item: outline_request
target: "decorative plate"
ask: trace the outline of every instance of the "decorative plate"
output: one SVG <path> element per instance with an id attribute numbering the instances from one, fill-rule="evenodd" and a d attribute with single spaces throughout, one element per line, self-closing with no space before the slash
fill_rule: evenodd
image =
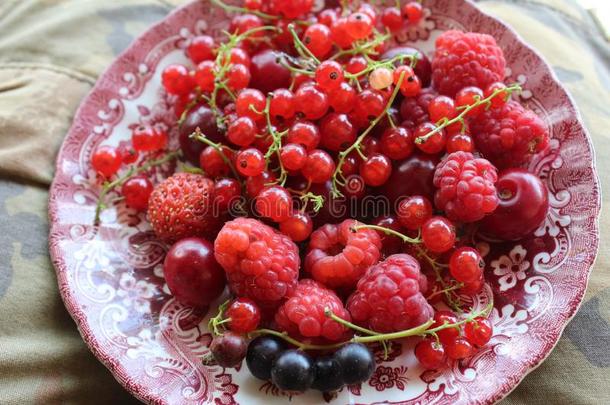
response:
<path id="1" fill-rule="evenodd" d="M 180 305 L 170 296 L 164 282 L 161 265 L 167 246 L 155 240 L 144 215 L 138 215 L 120 203 L 103 212 L 101 226 L 93 226 L 95 206 L 100 186 L 89 163 L 92 151 L 100 144 L 116 145 L 130 136 L 129 127 L 141 121 L 171 125 L 175 119 L 160 85 L 160 71 L 171 62 L 185 62 L 184 49 L 189 37 L 206 32 L 218 36 L 229 22 L 223 11 L 201 0 L 178 9 L 143 35 L 111 65 L 82 104 L 58 156 L 56 175 L 50 194 L 50 249 L 63 299 L 88 346 L 126 388 L 141 400 L 150 403 L 283 404 L 289 399 L 270 384 L 257 381 L 244 370 L 237 371 L 201 365 L 212 336 L 206 331 L 206 315 Z M 544 224 L 530 238 L 514 243 L 494 244 L 482 243 L 479 247 L 486 255 L 487 285 L 473 305 L 483 307 L 493 298 L 495 307 L 492 314 L 495 336 L 487 347 L 471 359 L 437 372 L 423 371 L 413 356 L 409 341 L 393 345 L 388 361 L 380 362 L 372 378 L 361 386 L 345 388 L 334 397 L 324 397 L 326 402 L 369 404 L 381 403 L 424 404 L 494 403 L 507 395 L 532 370 L 547 357 L 559 339 L 560 334 L 581 303 L 599 243 L 598 218 L 600 207 L 600 194 L 591 142 L 573 102 L 544 60 L 511 29 L 464 0 L 425 0 L 425 21 L 397 36 L 398 42 L 409 42 L 429 53 L 436 38 L 443 30 L 455 28 L 492 34 L 504 50 L 509 68 L 508 82 L 520 82 L 524 90 L 520 100 L 546 120 L 552 139 L 550 151 L 532 162 L 529 169 L 541 175 L 550 190 L 551 209 Z M 313 392 L 291 398 L 292 404 L 322 402 L 321 394 Z M 160 168 L 159 179 L 172 168 Z"/>

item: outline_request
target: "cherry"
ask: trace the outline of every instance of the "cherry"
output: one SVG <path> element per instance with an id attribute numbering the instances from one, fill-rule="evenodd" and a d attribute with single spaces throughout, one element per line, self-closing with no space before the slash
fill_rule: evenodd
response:
<path id="1" fill-rule="evenodd" d="M 316 69 L 315 74 L 315 78 L 318 85 L 323 91 L 328 92 L 335 89 L 339 88 L 341 84 L 344 80 L 344 75 L 342 66 L 338 63 L 334 61 L 327 60 L 321 63 Z"/>
<path id="2" fill-rule="evenodd" d="M 122 156 L 117 151 L 117 149 L 111 146 L 99 146 L 93 154 L 91 159 L 92 167 L 99 173 L 105 177 L 109 178 L 116 174 L 122 163 Z"/>
<path id="3" fill-rule="evenodd" d="M 319 129 L 315 124 L 307 121 L 297 121 L 290 127 L 287 138 L 287 142 L 290 143 L 300 144 L 310 151 L 316 148 L 320 142 L 321 136 Z"/>
<path id="4" fill-rule="evenodd" d="M 188 94 L 193 88 L 195 83 L 187 67 L 179 64 L 171 64 L 164 69 L 162 73 L 162 83 L 166 91 L 171 94 L 180 95 Z"/>
<path id="5" fill-rule="evenodd" d="M 392 172 L 392 167 L 390 159 L 384 155 L 380 154 L 374 154 L 369 156 L 367 160 L 360 165 L 360 174 L 366 184 L 375 187 L 380 186 L 387 182 Z"/>
<path id="6" fill-rule="evenodd" d="M 309 181 L 313 183 L 324 183 L 331 178 L 335 170 L 335 164 L 331 156 L 325 151 L 317 149 L 309 152 L 305 165 L 302 169 L 302 175 Z"/>
<path id="7" fill-rule="evenodd" d="M 200 153 L 199 164 L 201 168 L 209 177 L 214 178 L 227 175 L 231 172 L 230 167 L 217 149 L 211 146 L 208 146 Z M 231 159 L 231 152 L 227 148 L 222 151 L 227 158 Z"/>
<path id="8" fill-rule="evenodd" d="M 338 88 L 334 89 L 328 93 L 328 98 L 330 106 L 338 113 L 349 113 L 354 107 L 355 102 L 357 94 L 355 90 L 351 85 L 344 81 L 343 81 Z"/>
<path id="9" fill-rule="evenodd" d="M 374 27 L 372 19 L 368 14 L 361 12 L 356 12 L 349 15 L 345 24 L 345 29 L 348 35 L 352 38 L 356 40 L 364 39 L 370 36 L 372 32 Z"/>
<path id="10" fill-rule="evenodd" d="M 194 80 L 197 86 L 204 92 L 210 92 L 210 93 L 214 90 L 215 84 L 216 66 L 214 62 L 209 60 L 206 60 L 197 65 L 194 75 Z"/>
<path id="11" fill-rule="evenodd" d="M 292 199 L 290 193 L 284 188 L 280 186 L 272 186 L 263 189 L 256 198 L 255 207 L 260 216 L 271 219 L 275 222 L 282 222 L 288 219 L 292 214 Z"/>
<path id="12" fill-rule="evenodd" d="M 464 326 L 464 337 L 473 345 L 477 347 L 481 347 L 486 345 L 490 340 L 493 335 L 493 328 L 492 324 L 488 318 L 479 317 L 470 322 L 466 323 Z"/>
<path id="13" fill-rule="evenodd" d="M 247 88 L 251 80 L 251 74 L 249 69 L 245 65 L 239 64 L 232 64 L 226 74 L 227 85 L 230 89 L 234 91 L 238 91 Z"/>
<path id="14" fill-rule="evenodd" d="M 270 107 L 269 105 L 270 115 L 276 118 L 288 119 L 292 118 L 295 114 L 294 95 L 290 90 L 286 89 L 275 89 L 271 94 Z"/>
<path id="15" fill-rule="evenodd" d="M 214 201 L 215 207 L 221 212 L 226 211 L 231 205 L 234 202 L 241 196 L 241 185 L 238 180 L 230 178 L 223 178 L 215 181 L 214 192 Z"/>
<path id="16" fill-rule="evenodd" d="M 225 313 L 225 318 L 230 320 L 227 326 L 234 332 L 240 334 L 248 333 L 254 331 L 258 326 L 261 319 L 261 311 L 255 302 L 248 298 L 240 297 L 231 302 Z"/>
<path id="17" fill-rule="evenodd" d="M 431 63 L 427 56 L 416 48 L 404 46 L 395 47 L 384 53 L 381 57 L 382 60 L 386 60 L 391 59 L 399 55 L 413 56 L 417 62 L 414 68 L 415 75 L 418 77 L 421 82 L 421 87 L 429 87 L 431 80 L 431 71 L 432 73 Z M 403 64 L 408 65 L 408 61 L 406 58 Z"/>
<path id="18" fill-rule="evenodd" d="M 456 151 L 473 152 L 474 150 L 474 142 L 471 136 L 467 134 L 463 133 L 459 133 L 450 136 L 447 141 L 446 145 L 446 149 L 448 153 L 458 152 Z"/>
<path id="19" fill-rule="evenodd" d="M 445 344 L 444 347 L 447 355 L 449 359 L 459 360 L 467 358 L 472 356 L 474 352 L 474 349 L 470 342 L 464 338 L 460 337 L 456 339 Z"/>
<path id="20" fill-rule="evenodd" d="M 419 2 L 415 1 L 411 1 L 404 5 L 402 10 L 402 14 L 407 18 L 410 24 L 418 24 L 423 17 L 423 7 Z"/>
<path id="21" fill-rule="evenodd" d="M 280 223 L 280 231 L 289 237 L 295 242 L 302 242 L 309 238 L 313 230 L 313 222 L 311 218 L 307 213 L 299 212 L 295 212 L 292 216 Z"/>
<path id="22" fill-rule="evenodd" d="M 444 150 L 446 143 L 446 134 L 443 128 L 438 131 L 437 126 L 429 122 L 424 122 L 415 129 L 414 135 L 416 147 L 426 154 L 436 154 L 441 152 Z M 420 143 L 417 142 L 418 138 L 423 137 L 435 130 L 437 130 L 433 135 L 427 138 Z"/>
<path id="23" fill-rule="evenodd" d="M 404 97 L 413 97 L 418 95 L 421 91 L 422 86 L 419 78 L 411 67 L 406 65 L 402 65 L 394 70 L 394 82 L 397 86 L 402 76 L 402 82 L 400 82 L 400 90 Z"/>
<path id="24" fill-rule="evenodd" d="M 252 177 L 248 177 L 245 182 L 246 186 L 246 193 L 250 198 L 254 198 L 265 188 L 267 184 L 271 183 L 276 180 L 275 176 L 271 173 L 267 171 L 263 171 L 260 175 Z"/>
<path id="25" fill-rule="evenodd" d="M 248 88 L 240 92 L 235 102 L 236 112 L 239 117 L 248 117 L 257 122 L 262 122 L 265 117 L 261 114 L 266 106 L 266 99 L 263 93 L 257 89 Z"/>
<path id="26" fill-rule="evenodd" d="M 198 127 L 211 142 L 221 142 L 224 138 L 223 134 L 218 129 L 215 116 L 212 110 L 203 102 L 193 107 L 187 114 L 185 119 L 179 128 L 179 141 L 182 152 L 188 161 L 195 165 L 199 164 L 199 158 L 202 151 L 205 147 L 204 143 L 190 138 L 190 135 L 195 132 Z"/>
<path id="27" fill-rule="evenodd" d="M 344 114 L 331 113 L 324 118 L 320 126 L 321 138 L 321 143 L 324 148 L 333 151 L 340 151 L 350 146 L 356 139 L 357 134 L 356 129 L 351 122 L 348 116 Z"/>
<path id="28" fill-rule="evenodd" d="M 505 105 L 510 97 L 510 95 L 505 92 L 501 92 L 503 93 L 498 93 L 490 100 L 492 108 L 499 108 Z M 494 92 L 503 90 L 507 87 L 504 83 L 500 82 L 496 82 L 489 85 L 484 91 L 483 96 L 487 98 L 493 95 Z"/>
<path id="29" fill-rule="evenodd" d="M 239 366 L 246 355 L 248 348 L 246 339 L 242 336 L 230 331 L 226 331 L 221 335 L 214 337 L 210 346 L 210 350 L 213 358 L 219 366 L 227 368 L 235 367 Z"/>
<path id="30" fill-rule="evenodd" d="M 319 59 L 323 59 L 332 50 L 332 45 L 331 32 L 327 25 L 318 23 L 310 26 L 305 31 L 302 41 L 310 52 Z"/>
<path id="31" fill-rule="evenodd" d="M 383 253 L 386 257 L 393 254 L 400 253 L 404 245 L 403 241 L 399 237 L 386 234 L 385 232 L 377 231 L 381 239 Z M 396 216 L 392 215 L 386 215 L 373 220 L 372 224 L 403 233 L 404 231 Z"/>
<path id="32" fill-rule="evenodd" d="M 431 328 L 436 328 L 448 324 L 450 325 L 458 322 L 456 315 L 450 311 L 442 310 L 440 311 L 436 311 L 433 318 L 434 322 Z M 440 342 L 445 345 L 454 340 L 460 336 L 460 331 L 457 327 L 455 328 L 449 328 L 443 329 L 437 332 Z"/>
<path id="33" fill-rule="evenodd" d="M 403 127 L 398 127 L 394 128 L 390 127 L 383 132 L 380 142 L 381 150 L 385 155 L 394 160 L 400 160 L 406 158 L 412 154 L 414 147 L 413 138 L 411 132 L 407 129 Z"/>
<path id="34" fill-rule="evenodd" d="M 396 7 L 388 7 L 383 10 L 382 14 L 381 19 L 382 24 L 387 27 L 391 31 L 397 31 L 401 29 L 403 25 L 403 19 L 400 10 Z"/>
<path id="35" fill-rule="evenodd" d="M 496 210 L 481 221 L 481 231 L 486 235 L 503 240 L 517 240 L 526 236 L 538 228 L 546 218 L 549 206 L 549 200 L 547 188 L 540 178 L 524 169 L 510 169 L 500 173 L 496 186 L 499 199 L 499 204 Z"/>
<path id="36" fill-rule="evenodd" d="M 199 308 L 204 308 L 220 296 L 225 287 L 225 272 L 216 261 L 213 251 L 213 244 L 205 239 L 201 238 L 187 238 L 179 241 L 172 246 L 165 257 L 164 266 L 164 277 L 171 292 L 180 303 Z"/>
<path id="37" fill-rule="evenodd" d="M 436 216 L 425 222 L 422 228 L 422 237 L 425 247 L 432 252 L 437 253 L 442 253 L 447 251 L 452 248 L 455 243 L 456 235 L 454 226 L 447 218 Z"/>
<path id="38" fill-rule="evenodd" d="M 264 171 L 265 167 L 265 159 L 263 153 L 259 149 L 255 148 L 249 148 L 238 152 L 236 159 L 236 168 L 239 173 L 244 176 L 251 177 L 258 176 Z"/>
<path id="39" fill-rule="evenodd" d="M 307 159 L 307 153 L 306 149 L 302 146 L 298 144 L 287 144 L 283 146 L 280 152 L 280 159 L 283 165 L 287 170 L 294 171 L 300 170 L 304 166 Z"/>
<path id="40" fill-rule="evenodd" d="M 428 199 L 422 196 L 412 196 L 404 199 L 399 203 L 397 210 L 397 218 L 401 225 L 410 230 L 416 230 L 422 227 L 424 223 L 428 221 L 432 216 L 433 212 L 432 205 Z"/>
<path id="41" fill-rule="evenodd" d="M 192 60 L 194 64 L 198 64 L 206 60 L 210 60 L 214 59 L 214 52 L 215 44 L 214 40 L 211 36 L 205 35 L 201 35 L 193 38 L 190 42 L 186 50 L 187 56 Z"/>
<path id="42" fill-rule="evenodd" d="M 314 86 L 307 85 L 299 88 L 295 94 L 294 102 L 296 111 L 304 115 L 308 120 L 316 120 L 321 118 L 327 113 L 329 106 L 328 98 L 326 94 Z"/>
<path id="43" fill-rule="evenodd" d="M 437 342 L 434 338 L 427 338 L 420 341 L 416 346 L 414 352 L 417 359 L 424 368 L 431 370 L 437 369 L 443 366 L 446 361 L 446 355 L 443 346 Z"/>
<path id="44" fill-rule="evenodd" d="M 258 89 L 265 94 L 279 88 L 289 88 L 291 80 L 291 72 L 279 62 L 284 55 L 279 52 L 268 49 L 260 52 L 254 55 L 251 60 L 252 62 L 250 70 L 251 76 L 251 87 Z"/>
<path id="45" fill-rule="evenodd" d="M 243 147 L 248 146 L 253 143 L 257 134 L 257 127 L 254 121 L 250 117 L 246 116 L 243 116 L 230 123 L 227 130 L 227 137 L 229 141 L 235 145 Z"/>
<path id="46" fill-rule="evenodd" d="M 404 160 L 395 163 L 390 178 L 381 191 L 389 200 L 392 205 L 395 205 L 397 201 L 406 196 L 421 195 L 432 201 L 435 191 L 433 180 L 435 169 L 439 161 L 437 157 L 417 153 Z"/>
<path id="47" fill-rule="evenodd" d="M 449 266 L 449 270 L 452 276 L 458 281 L 462 283 L 471 283 L 476 281 L 481 278 L 483 272 L 484 266 L 483 258 L 477 250 L 470 247 L 460 247 L 453 252 L 450 258 Z"/>

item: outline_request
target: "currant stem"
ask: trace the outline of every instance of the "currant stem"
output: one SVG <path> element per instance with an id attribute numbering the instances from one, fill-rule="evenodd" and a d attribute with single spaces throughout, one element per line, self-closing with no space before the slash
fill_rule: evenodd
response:
<path id="1" fill-rule="evenodd" d="M 122 185 L 133 176 L 147 171 L 154 167 L 162 165 L 175 159 L 181 156 L 181 151 L 177 150 L 168 153 L 162 158 L 155 160 L 151 160 L 138 167 L 134 165 L 121 177 L 111 182 L 106 182 L 103 186 L 100 192 L 96 206 L 94 221 L 94 225 L 98 225 L 100 221 L 100 217 L 102 210 L 106 208 L 106 205 L 104 200 L 107 194 L 115 188 Z"/>
<path id="2" fill-rule="evenodd" d="M 397 62 L 402 62 L 407 58 L 411 63 L 414 59 L 414 55 L 398 55 L 393 58 L 377 62 L 375 61 L 369 62 L 370 64 L 363 70 L 359 72 L 354 74 L 348 73 L 345 74 L 345 78 L 352 80 L 356 80 L 362 76 L 366 75 L 378 68 L 383 67 L 388 67 L 392 65 Z"/>
<path id="3" fill-rule="evenodd" d="M 301 56 L 310 58 L 314 61 L 316 66 L 321 64 L 320 60 L 306 47 L 300 39 L 294 27 L 294 23 L 290 23 L 287 27 L 293 38 L 294 43 L 297 50 Z"/>
<path id="4" fill-rule="evenodd" d="M 211 0 L 212 3 L 228 12 L 245 13 L 252 14 L 265 19 L 274 20 L 279 19 L 279 17 L 261 12 L 257 10 L 251 10 L 246 8 L 229 5 L 225 3 L 220 0 Z"/>
<path id="5" fill-rule="evenodd" d="M 240 177 L 230 158 L 224 153 L 223 146 L 229 148 L 219 143 L 216 143 L 208 139 L 201 131 L 199 127 L 197 127 L 194 133 L 192 133 L 189 137 L 196 140 L 201 142 L 215 149 L 219 154 L 223 160 L 229 167 L 232 173 L 238 181 Z"/>
<path id="6" fill-rule="evenodd" d="M 359 326 L 348 321 L 336 315 L 329 308 L 325 308 L 325 315 L 335 321 L 342 325 L 354 330 L 361 332 L 368 335 L 380 335 L 381 333 L 376 332 Z"/>
<path id="7" fill-rule="evenodd" d="M 365 225 L 358 225 L 352 228 L 356 231 L 363 229 L 370 229 L 386 233 L 386 234 L 400 238 L 404 243 L 421 244 L 423 240 L 419 236 L 414 239 L 407 236 L 399 232 L 392 229 L 376 225 L 369 225 L 363 224 Z"/>
<path id="8" fill-rule="evenodd" d="M 357 44 L 353 47 L 349 49 L 342 50 L 333 55 L 329 60 L 336 60 L 340 58 L 345 56 L 356 55 L 361 54 L 367 56 L 371 54 L 377 54 L 375 48 L 379 45 L 383 43 L 391 37 L 390 35 L 386 34 L 380 34 L 372 40 L 361 44 Z"/>
<path id="9" fill-rule="evenodd" d="M 323 207 L 325 200 L 323 196 L 315 194 L 311 192 L 308 192 L 299 196 L 300 200 L 304 203 L 303 204 L 305 208 L 309 202 L 313 201 L 314 206 L 313 207 L 314 212 L 316 212 L 316 213 Z"/>
<path id="10" fill-rule="evenodd" d="M 492 94 L 485 98 L 478 100 L 472 104 L 462 107 L 463 109 L 460 114 L 452 119 L 443 118 L 433 131 L 430 132 L 415 139 L 415 143 L 420 144 L 424 142 L 432 136 L 447 127 L 458 122 L 463 122 L 466 115 L 472 110 L 482 105 L 491 105 L 491 100 L 495 97 L 502 93 L 509 95 L 516 91 L 520 91 L 522 89 L 519 84 L 515 84 L 502 89 L 496 89 Z"/>
<path id="11" fill-rule="evenodd" d="M 287 171 L 286 171 L 282 162 L 281 157 L 282 137 L 287 134 L 287 131 L 281 132 L 282 133 L 276 131 L 272 123 L 270 113 L 270 108 L 272 96 L 273 95 L 269 94 L 266 101 L 266 106 L 263 112 L 265 116 L 269 133 L 273 140 L 272 144 L 265 155 L 268 167 L 269 160 L 274 153 L 277 155 L 280 172 L 280 176 L 276 184 L 284 185 L 287 179 L 288 175 Z"/>

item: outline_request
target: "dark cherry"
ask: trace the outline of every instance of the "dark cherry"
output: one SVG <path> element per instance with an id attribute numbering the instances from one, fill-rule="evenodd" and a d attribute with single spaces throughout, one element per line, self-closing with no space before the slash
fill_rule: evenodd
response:
<path id="1" fill-rule="evenodd" d="M 251 76 L 250 87 L 258 89 L 265 94 L 279 88 L 288 88 L 290 85 L 291 75 L 290 71 L 279 63 L 278 59 L 283 55 L 279 52 L 268 49 L 260 52 L 252 57 L 250 72 Z"/>
<path id="2" fill-rule="evenodd" d="M 381 238 L 382 246 L 382 252 L 386 257 L 393 254 L 400 253 L 405 245 L 399 237 L 388 235 L 382 232 L 377 232 Z M 372 224 L 397 231 L 398 232 L 405 233 L 405 229 L 399 223 L 395 215 L 385 215 L 373 220 Z"/>
<path id="3" fill-rule="evenodd" d="M 179 128 L 179 140 L 181 148 L 187 160 L 195 165 L 199 165 L 199 157 L 202 151 L 206 146 L 204 143 L 188 138 L 195 131 L 198 126 L 201 131 L 206 137 L 214 142 L 222 142 L 223 136 L 216 124 L 216 120 L 212 110 L 202 102 L 194 107 L 187 115 L 185 120 Z"/>
<path id="4" fill-rule="evenodd" d="M 422 195 L 432 200 L 433 198 L 435 189 L 433 183 L 433 179 L 435 168 L 439 161 L 438 157 L 430 155 L 426 155 L 417 153 L 406 159 L 394 163 L 392 173 L 389 179 L 379 191 L 387 197 L 392 205 L 395 206 L 396 202 L 402 197 L 414 195 Z"/>
<path id="5" fill-rule="evenodd" d="M 482 220 L 480 229 L 485 235 L 504 240 L 518 240 L 529 234 L 539 227 L 546 217 L 549 206 L 548 192 L 547 188 L 537 175 L 531 173 L 524 169 L 510 169 L 500 173 L 496 186 L 499 199 L 499 205 L 493 213 Z"/>
<path id="6" fill-rule="evenodd" d="M 333 198 L 331 193 L 332 187 L 332 181 L 327 181 L 326 183 L 318 184 L 312 184 L 310 191 L 315 194 L 323 196 L 325 202 L 323 207 L 317 212 L 310 211 L 308 210 L 314 223 L 314 229 L 327 223 L 336 224 L 334 223 L 339 223 L 351 213 L 348 204 L 349 200 L 345 197 Z"/>
<path id="7" fill-rule="evenodd" d="M 390 59 L 402 54 L 407 55 L 415 55 L 418 61 L 414 69 L 415 73 L 419 78 L 423 87 L 429 87 L 431 80 L 431 63 L 427 56 L 419 50 L 415 48 L 404 46 L 406 47 L 396 47 L 387 51 L 381 56 L 381 60 Z M 409 65 L 408 60 L 404 60 L 403 64 Z"/>
<path id="8" fill-rule="evenodd" d="M 213 250 L 213 244 L 202 238 L 187 238 L 179 241 L 172 246 L 166 256 L 164 264 L 164 276 L 170 290 L 177 300 L 183 304 L 199 308 L 204 308 L 220 296 L 226 284 L 224 271 L 216 261 Z"/>

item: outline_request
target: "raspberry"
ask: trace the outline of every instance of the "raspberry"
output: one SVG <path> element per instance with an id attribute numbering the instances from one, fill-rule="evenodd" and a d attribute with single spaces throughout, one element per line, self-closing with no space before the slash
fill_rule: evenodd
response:
<path id="1" fill-rule="evenodd" d="M 375 231 L 367 229 L 353 230 L 359 223 L 354 220 L 346 220 L 340 224 L 327 224 L 318 229 L 311 234 L 309 248 L 305 261 L 305 269 L 316 280 L 331 288 L 344 287 L 353 288 L 367 268 L 377 262 L 380 256 L 381 242 L 379 235 Z"/>
<path id="2" fill-rule="evenodd" d="M 226 272 L 230 289 L 239 297 L 247 297 L 264 307 L 273 306 L 293 291 L 297 283 L 300 261 L 298 248 L 288 237 L 257 220 L 249 218 L 239 218 L 226 223 L 217 236 L 214 246 L 216 259 Z"/>
<path id="3" fill-rule="evenodd" d="M 148 218 L 156 235 L 160 238 L 169 241 L 174 241 L 185 238 L 213 233 L 218 229 L 219 221 L 213 214 L 212 202 L 214 185 L 213 181 L 199 174 L 179 173 L 168 178 L 156 187 L 150 196 L 148 208 Z"/>
<path id="4" fill-rule="evenodd" d="M 430 121 L 428 110 L 429 105 L 431 102 L 438 94 L 432 89 L 424 89 L 417 97 L 407 97 L 403 99 L 400 109 L 401 117 L 405 121 L 400 125 L 412 131 L 421 124 Z"/>
<path id="5" fill-rule="evenodd" d="M 433 182 L 438 189 L 435 195 L 435 204 L 438 209 L 445 211 L 448 218 L 454 221 L 465 222 L 474 222 L 479 220 L 496 209 L 499 202 L 495 185 L 497 178 L 497 169 L 488 161 L 481 158 L 475 158 L 472 153 L 459 151 L 449 154 L 436 168 Z"/>
<path id="6" fill-rule="evenodd" d="M 434 86 L 440 93 L 453 97 L 461 89 L 468 86 L 475 86 L 483 89 L 495 82 L 502 81 L 504 77 L 506 64 L 503 53 L 492 36 L 484 34 L 451 30 L 443 33 L 436 39 L 436 52 L 432 64 L 432 78 Z"/>
<path id="7" fill-rule="evenodd" d="M 433 309 L 422 294 L 426 289 L 427 280 L 420 272 L 419 263 L 411 256 L 407 254 L 397 254 L 388 257 L 385 261 L 379 263 L 369 268 L 357 285 L 357 289 L 350 297 L 347 302 L 347 307 L 354 321 L 358 324 L 378 332 L 386 333 L 404 330 L 423 324 L 433 316 Z"/>
<path id="8" fill-rule="evenodd" d="M 501 108 L 488 110 L 471 120 L 471 132 L 475 140 L 476 146 L 483 155 L 501 169 L 520 166 L 530 161 L 533 155 L 545 149 L 549 141 L 549 135 L 543 121 L 533 112 L 525 108 L 519 103 L 515 101 L 510 101 Z"/>
<path id="9" fill-rule="evenodd" d="M 278 310 L 275 316 L 275 320 L 280 330 L 288 333 L 295 338 L 303 337 L 310 338 L 322 337 L 332 341 L 344 340 L 348 338 L 349 329 L 326 316 L 325 309 L 330 309 L 336 315 L 348 321 L 352 320 L 342 302 L 333 290 L 328 289 L 321 284 L 311 279 L 304 279 L 299 282 L 294 292 L 289 298 Z"/>

